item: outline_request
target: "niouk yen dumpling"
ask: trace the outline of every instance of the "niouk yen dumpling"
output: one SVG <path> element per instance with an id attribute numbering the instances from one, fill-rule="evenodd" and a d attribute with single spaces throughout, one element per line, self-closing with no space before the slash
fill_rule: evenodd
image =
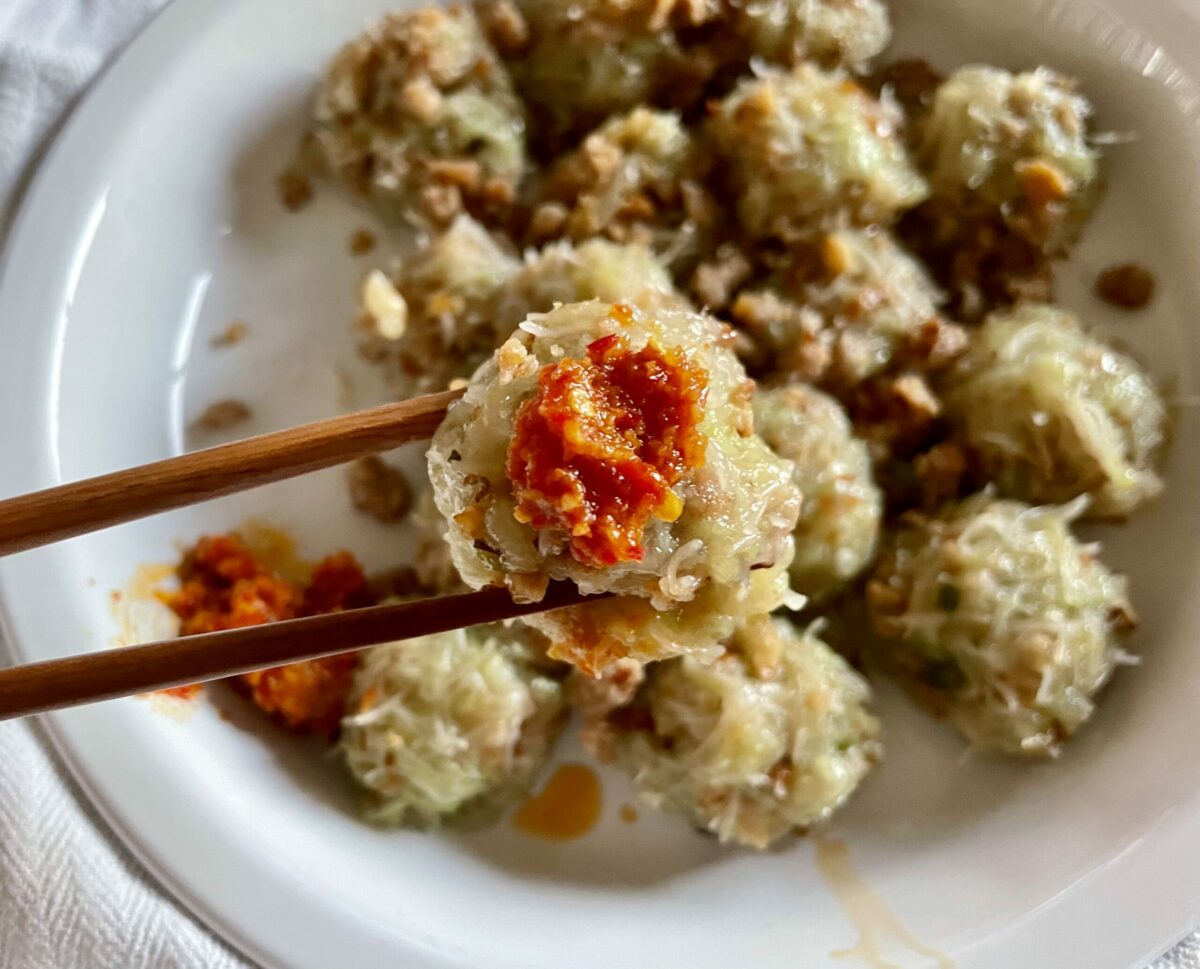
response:
<path id="1" fill-rule="evenodd" d="M 766 61 L 791 65 L 811 61 L 827 66 L 858 67 L 881 52 L 891 40 L 891 28 L 887 6 L 882 0 L 743 0 L 732 4 L 736 29 L 749 45 L 752 54 Z"/>
<path id="2" fill-rule="evenodd" d="M 708 666 L 688 656 L 647 667 L 647 678 L 623 716 L 610 722 L 617 762 L 630 772 L 643 797 L 653 804 L 682 814 L 720 839 L 762 849 L 789 832 L 826 820 L 850 795 L 882 755 L 878 722 L 867 707 L 871 692 L 865 680 L 811 631 L 801 632 L 784 620 L 761 617 L 739 626 L 722 656 Z"/>
<path id="3" fill-rule="evenodd" d="M 829 227 L 848 217 L 861 223 L 888 223 L 901 211 L 924 200 L 929 187 L 907 157 L 901 130 L 903 119 L 898 108 L 878 100 L 846 76 L 804 64 L 789 72 L 770 68 L 744 79 L 716 107 L 709 126 L 715 147 L 727 166 L 742 226 L 753 237 L 794 236 L 821 226 Z"/>
<path id="4" fill-rule="evenodd" d="M 516 622 L 490 624 L 381 645 L 367 651 L 357 672 L 339 744 L 352 776 L 365 791 L 365 814 L 376 823 L 430 826 L 453 820 L 483 819 L 513 796 L 522 792 L 548 756 L 563 719 L 562 689 L 544 657 L 544 643 L 537 633 Z"/>
<path id="5" fill-rule="evenodd" d="M 1152 380 L 1133 359 L 1089 335 L 1072 314 L 1047 304 L 1026 304 L 1011 310 L 992 314 L 974 336 L 970 349 L 956 367 L 955 378 L 946 396 L 948 413 L 977 457 L 986 475 L 1004 495 L 1036 503 L 1061 503 L 1082 494 L 1088 495 L 1087 516 L 1123 518 L 1163 490 L 1156 466 L 1166 432 L 1166 407 Z"/>
<path id="6" fill-rule="evenodd" d="M 431 7 L 391 14 L 344 47 L 330 64 L 316 94 L 308 143 L 317 165 L 350 187 L 417 221 L 445 224 L 465 207 L 475 213 L 501 214 L 513 204 L 526 166 L 524 117 L 507 71 L 484 36 L 474 14 L 463 6 Z"/>
<path id="7" fill-rule="evenodd" d="M 673 266 L 689 265 L 708 244 L 717 216 L 715 201 L 703 187 L 706 152 L 677 113 L 638 107 L 629 113 L 611 118 L 586 136 L 576 149 L 558 158 L 546 174 L 529 232 L 539 240 L 561 236 L 579 241 L 602 235 L 617 242 L 638 242 L 648 246 Z"/>
<path id="8" fill-rule="evenodd" d="M 621 244 L 602 238 L 593 238 L 577 245 L 565 240 L 549 244 L 537 252 L 529 251 L 520 267 L 497 293 L 492 310 L 501 339 L 506 339 L 529 314 L 550 311 L 555 305 L 597 299 L 609 301 L 621 299 L 648 312 L 659 306 L 687 306 L 686 301 L 677 291 L 667 269 L 648 247 L 637 243 Z"/>
<path id="9" fill-rule="evenodd" d="M 935 516 L 911 515 L 894 539 L 868 587 L 872 620 L 882 638 L 877 654 L 883 667 L 893 673 L 920 702 L 955 726 L 977 748 L 1030 756 L 1052 755 L 1092 715 L 1096 695 L 1125 656 L 1118 638 L 1134 624 L 1124 577 L 1110 571 L 1097 557 L 1098 547 L 1077 542 L 1069 526 L 1082 505 L 1032 507 L 1018 502 L 997 500 L 984 493 L 947 508 Z"/>
<path id="10" fill-rule="evenodd" d="M 449 227 L 426 240 L 392 278 L 376 269 L 365 278 L 362 290 L 362 309 L 374 332 L 370 349 L 374 358 L 391 362 L 401 392 L 407 395 L 444 390 L 452 379 L 467 377 L 492 352 L 503 335 L 497 332 L 495 306 L 506 281 L 517 272 L 520 263 L 510 251 L 480 224 L 466 215 L 459 215 Z"/>
<path id="11" fill-rule="evenodd" d="M 989 66 L 968 66 L 958 70 L 937 89 L 918 153 L 936 196 L 971 211 L 993 210 L 1022 235 L 1050 251 L 1061 251 L 1072 243 L 1098 199 L 1101 184 L 1100 153 L 1088 138 L 1092 107 L 1071 79 L 1045 68 L 1017 74 Z"/>
<path id="12" fill-rule="evenodd" d="M 532 315 L 473 377 L 464 398 L 452 405 L 429 450 L 429 468 L 438 507 L 450 524 L 449 539 L 456 566 L 473 587 L 504 584 L 523 597 L 539 599 L 548 579 L 571 579 L 586 593 L 613 592 L 625 598 L 542 615 L 534 621 L 554 640 L 551 652 L 595 673 L 621 655 L 645 660 L 692 651 L 717 652 L 740 610 L 770 611 L 787 598 L 786 572 L 800 499 L 788 462 L 775 456 L 753 430 L 752 385 L 731 349 L 732 335 L 725 325 L 706 315 L 666 307 L 649 314 L 629 305 L 592 302 L 563 305 L 543 315 Z M 607 621 L 591 621 L 593 609 Z"/>
<path id="13" fill-rule="evenodd" d="M 517 0 L 528 27 L 529 39 L 525 49 L 510 62 L 517 85 L 528 106 L 537 140 L 559 146 L 613 115 L 659 100 L 691 102 L 712 68 L 701 52 L 684 50 L 668 6 L 648 0 Z M 714 4 L 677 5 L 683 21 L 694 23 L 709 16 Z"/>
<path id="14" fill-rule="evenodd" d="M 742 291 L 729 309 L 733 320 L 746 328 L 771 356 L 772 368 L 782 375 L 824 385 L 842 393 L 889 366 L 903 364 L 923 371 L 946 365 L 965 346 L 966 335 L 941 315 L 938 308 L 943 298 L 920 263 L 883 230 L 875 227 L 866 230 L 840 229 L 821 237 L 818 259 L 793 259 L 767 287 Z"/>
<path id="15" fill-rule="evenodd" d="M 794 589 L 814 600 L 830 596 L 858 575 L 873 558 L 883 515 L 883 495 L 873 480 L 870 456 L 866 444 L 854 437 L 848 417 L 837 400 L 805 384 L 789 384 L 756 393 L 755 407 L 756 429 L 777 454 L 795 463 L 795 480 L 803 495 L 802 510 L 795 534 L 797 550 L 789 571 Z"/>

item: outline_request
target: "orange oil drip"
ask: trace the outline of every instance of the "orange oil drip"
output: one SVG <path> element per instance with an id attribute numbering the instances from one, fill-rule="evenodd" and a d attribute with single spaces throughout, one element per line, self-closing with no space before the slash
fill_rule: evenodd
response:
<path id="1" fill-rule="evenodd" d="M 600 816 L 602 803 L 601 786 L 598 777 L 590 768 L 582 764 L 568 763 L 558 767 L 539 793 L 520 806 L 512 820 L 517 829 L 530 836 L 549 841 L 568 841 L 582 837 L 592 830 Z"/>

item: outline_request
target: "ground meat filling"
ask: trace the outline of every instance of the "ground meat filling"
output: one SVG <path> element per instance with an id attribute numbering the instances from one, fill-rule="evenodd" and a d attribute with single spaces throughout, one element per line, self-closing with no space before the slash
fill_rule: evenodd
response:
<path id="1" fill-rule="evenodd" d="M 682 511 L 682 502 L 671 489 L 687 469 L 703 464 L 707 439 L 700 429 L 707 393 L 707 374 L 678 349 L 659 347 L 652 341 L 635 352 L 620 335 L 613 334 L 590 343 L 585 359 L 570 359 L 541 368 L 537 393 L 520 407 L 507 456 L 507 475 L 514 488 L 517 518 L 537 529 L 560 529 L 568 538 L 571 555 L 581 564 L 597 568 L 643 559 L 642 536 L 650 517 L 673 522 Z"/>
<path id="2" fill-rule="evenodd" d="M 164 596 L 167 605 L 179 616 L 181 636 L 238 628 L 371 605 L 376 601 L 356 560 L 348 552 L 338 552 L 317 563 L 307 584 L 302 587 L 271 572 L 260 563 L 236 534 L 202 537 L 179 567 L 180 590 Z M 354 653 L 295 663 L 241 675 L 235 682 L 258 706 L 293 730 L 332 736 L 337 731 L 359 658 Z M 167 692 L 183 697 L 194 695 L 199 688 L 190 686 Z"/>

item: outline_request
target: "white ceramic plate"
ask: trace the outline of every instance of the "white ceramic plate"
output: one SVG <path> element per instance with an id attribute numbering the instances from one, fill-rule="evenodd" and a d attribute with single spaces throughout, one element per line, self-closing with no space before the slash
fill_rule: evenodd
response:
<path id="1" fill-rule="evenodd" d="M 328 195 L 298 215 L 280 209 L 271 184 L 292 149 L 315 73 L 335 47 L 386 6 L 381 0 L 175 0 L 96 86 L 47 159 L 16 228 L 0 285 L 1 493 L 12 494 L 157 458 L 206 441 L 185 441 L 186 423 L 214 399 L 239 396 L 252 404 L 260 431 L 375 402 L 379 392 L 356 360 L 346 328 L 355 281 L 370 262 L 346 254 L 345 237 L 371 217 Z M 811 841 L 762 856 L 717 847 L 672 818 L 620 823 L 615 810 L 631 795 L 618 776 L 605 776 L 604 823 L 583 841 L 557 846 L 526 840 L 505 826 L 469 838 L 376 832 L 355 820 L 335 765 L 231 702 L 224 721 L 210 704 L 182 722 L 133 699 L 51 717 L 50 729 L 85 788 L 127 842 L 171 890 L 232 943 L 266 964 L 296 969 L 427 967 L 818 967 L 849 964 L 830 954 L 854 944 L 858 932 L 818 873 Z M 1200 452 L 1196 409 L 1178 413 L 1165 501 L 1126 530 L 1103 533 L 1112 563 L 1132 573 L 1144 666 L 1119 674 L 1096 719 L 1057 764 L 1022 766 L 965 757 L 956 738 L 883 689 L 889 759 L 834 825 L 864 877 L 912 934 L 965 969 L 1134 969 L 1200 921 L 1200 552 L 1196 536 Z M 911 0 L 897 4 L 898 46 L 948 67 L 973 58 L 1024 67 L 1044 61 L 1080 75 L 1107 128 L 1139 132 L 1140 141 L 1111 150 L 1111 190 L 1063 282 L 1064 301 L 1133 346 L 1181 396 L 1194 396 L 1200 341 L 1200 192 L 1200 32 L 1195 9 L 1164 0 L 1102 5 L 1091 0 Z M 173 559 L 177 542 L 257 516 L 296 533 L 313 555 L 343 544 L 377 565 L 404 553 L 406 537 L 353 516 L 337 472 L 327 473 L 0 561 L 7 636 L 23 661 L 103 647 L 114 631 L 109 596 L 141 563 Z M 1087 285 L 1101 265 L 1133 258 L 1152 266 L 1161 292 L 1150 313 L 1119 319 L 1088 296 Z M 889 966 L 919 969 L 936 963 L 887 937 L 879 943 Z M 236 317 L 250 322 L 250 337 L 236 349 L 212 350 L 208 340 Z"/>

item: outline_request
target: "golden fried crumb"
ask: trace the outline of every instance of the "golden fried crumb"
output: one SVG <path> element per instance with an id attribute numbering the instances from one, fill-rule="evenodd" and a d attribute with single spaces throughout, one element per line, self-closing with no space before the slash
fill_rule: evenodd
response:
<path id="1" fill-rule="evenodd" d="M 425 215 L 436 223 L 449 223 L 462 209 L 462 196 L 457 186 L 445 183 L 438 183 L 425 186 L 420 193 L 420 206 Z"/>
<path id="2" fill-rule="evenodd" d="M 250 408 L 242 401 L 234 399 L 226 399 L 212 404 L 192 423 L 191 428 L 195 430 L 212 431 L 222 430 L 232 427 L 249 419 L 252 415 Z"/>
<path id="3" fill-rule="evenodd" d="M 569 211 L 563 203 L 556 201 L 547 201 L 539 204 L 534 210 L 530 220 L 529 234 L 532 241 L 539 244 L 548 240 L 555 238 L 561 234 L 569 218 Z"/>
<path id="4" fill-rule="evenodd" d="M 403 474 L 374 455 L 356 461 L 348 467 L 348 477 L 351 500 L 356 508 L 381 522 L 390 523 L 399 521 L 406 517 L 412 506 L 412 491 Z"/>
<path id="5" fill-rule="evenodd" d="M 426 166 L 430 175 L 437 183 L 451 186 L 473 192 L 478 189 L 482 181 L 482 167 L 478 161 L 471 159 L 438 159 L 429 161 Z"/>
<path id="6" fill-rule="evenodd" d="M 400 106 L 406 113 L 423 122 L 431 122 L 437 115 L 443 103 L 442 94 L 428 77 L 419 77 L 405 84 L 400 93 Z"/>
<path id="7" fill-rule="evenodd" d="M 211 347 L 218 348 L 232 346 L 241 342 L 246 336 L 248 332 L 248 327 L 246 323 L 240 320 L 234 320 L 220 333 L 213 337 L 210 342 Z"/>
<path id="8" fill-rule="evenodd" d="M 313 191 L 311 183 L 306 175 L 294 168 L 289 168 L 279 175 L 276 183 L 280 201 L 288 210 L 293 212 L 298 211 L 308 205 L 313 199 Z"/>
<path id="9" fill-rule="evenodd" d="M 375 235 L 367 229 L 359 228 L 349 237 L 348 246 L 351 255 L 361 256 L 369 253 L 375 249 L 377 242 Z"/>
<path id="10" fill-rule="evenodd" d="M 528 44 L 530 37 L 529 27 L 519 9 L 509 0 L 493 0 L 479 5 L 478 11 L 487 37 L 500 53 L 507 58 L 512 58 L 522 53 Z"/>
<path id="11" fill-rule="evenodd" d="M 748 258 L 739 248 L 729 245 L 720 247 L 715 258 L 698 266 L 693 275 L 690 286 L 692 293 L 700 304 L 710 310 L 725 308 L 732 300 L 737 291 L 752 275 L 753 268 Z"/>
<path id="12" fill-rule="evenodd" d="M 957 442 L 945 441 L 937 444 L 914 459 L 914 469 L 921 488 L 923 506 L 931 510 L 959 496 L 968 472 L 968 462 L 966 450 Z"/>
<path id="13" fill-rule="evenodd" d="M 937 416 L 941 409 L 940 404 L 923 378 L 914 374 L 904 374 L 891 381 L 891 387 L 898 399 L 902 401 L 909 411 L 924 418 L 931 418 Z"/>
<path id="14" fill-rule="evenodd" d="M 1128 263 L 1109 267 L 1100 273 L 1095 284 L 1095 293 L 1102 299 L 1112 305 L 1129 310 L 1143 309 L 1153 298 L 1155 279 L 1149 270 L 1136 263 Z"/>
<path id="15" fill-rule="evenodd" d="M 822 261 L 830 276 L 836 276 L 852 272 L 857 269 L 857 260 L 845 237 L 836 233 L 828 235 L 823 239 L 820 252 Z"/>
<path id="16" fill-rule="evenodd" d="M 970 341 L 966 329 L 939 317 L 933 317 L 921 325 L 908 341 L 906 348 L 906 357 L 911 364 L 923 372 L 942 370 L 952 363 L 967 350 Z"/>
<path id="17" fill-rule="evenodd" d="M 485 180 L 482 187 L 482 197 L 484 201 L 494 206 L 504 207 L 513 205 L 516 200 L 516 186 L 512 180 L 498 176 L 494 176 Z"/>
<path id="18" fill-rule="evenodd" d="M 1020 160 L 1016 165 L 1016 172 L 1024 194 L 1034 209 L 1042 209 L 1056 202 L 1061 202 L 1070 196 L 1073 187 L 1069 179 L 1062 170 L 1051 162 L 1043 159 Z"/>

